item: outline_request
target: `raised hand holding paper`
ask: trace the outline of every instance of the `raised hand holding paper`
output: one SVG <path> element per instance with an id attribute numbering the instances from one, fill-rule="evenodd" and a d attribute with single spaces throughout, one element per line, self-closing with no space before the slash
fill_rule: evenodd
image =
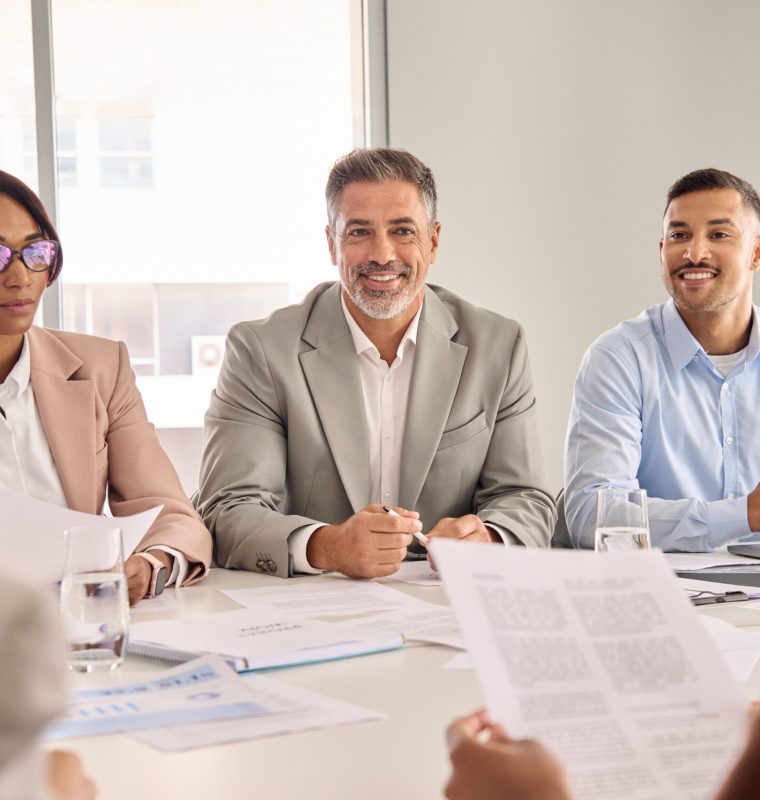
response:
<path id="1" fill-rule="evenodd" d="M 482 685 L 490 718 L 504 726 L 511 736 L 539 738 L 567 767 L 576 800 L 649 800 L 654 797 L 681 800 L 712 797 L 742 743 L 746 725 L 746 700 L 659 551 L 633 551 L 600 556 L 588 551 L 543 551 L 439 541 L 430 545 Z"/>

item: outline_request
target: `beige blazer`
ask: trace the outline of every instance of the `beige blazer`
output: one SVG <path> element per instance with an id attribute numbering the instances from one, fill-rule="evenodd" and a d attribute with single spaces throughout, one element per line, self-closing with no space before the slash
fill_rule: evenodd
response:
<path id="1" fill-rule="evenodd" d="M 160 543 L 182 552 L 191 564 L 185 584 L 198 579 L 208 570 L 212 547 L 211 538 L 183 491 L 175 470 L 161 446 L 154 428 L 148 421 L 124 344 L 97 337 L 36 327 L 29 330 L 31 381 L 37 406 L 69 507 L 75 510 L 97 514 L 103 510 L 107 490 L 110 510 L 115 517 L 134 514 L 161 504 L 163 510 L 139 545 L 138 551 Z"/>
<path id="2" fill-rule="evenodd" d="M 197 506 L 215 538 L 216 556 L 221 566 L 269 572 L 288 577 L 291 572 L 286 539 L 296 528 L 316 522 L 339 523 L 377 498 L 370 498 L 368 439 L 361 382 L 352 338 L 340 306 L 340 284 L 321 284 L 300 304 L 279 310 L 265 320 L 241 323 L 230 330 L 223 367 L 205 419 L 204 449 Z M 507 529 L 520 544 L 548 546 L 556 508 L 546 478 L 536 422 L 535 403 L 525 341 L 518 323 L 478 308 L 437 287 L 427 286 L 420 320 L 401 459 L 400 506 L 418 511 L 427 531 L 442 518 L 474 513 Z"/>

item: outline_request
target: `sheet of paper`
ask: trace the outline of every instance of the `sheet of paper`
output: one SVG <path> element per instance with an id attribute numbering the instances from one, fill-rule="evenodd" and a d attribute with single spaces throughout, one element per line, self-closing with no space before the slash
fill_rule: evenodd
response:
<path id="1" fill-rule="evenodd" d="M 448 594 L 464 632 L 467 645 L 480 680 L 490 715 L 516 737 L 530 736 L 542 740 L 565 764 L 577 800 L 692 800 L 713 797 L 718 784 L 741 747 L 746 725 L 746 697 L 728 670 L 660 551 L 597 554 L 592 552 L 528 549 L 439 541 L 431 545 Z"/>
<path id="2" fill-rule="evenodd" d="M 403 607 L 408 595 L 376 582 L 339 578 L 327 581 L 303 582 L 296 585 L 287 584 L 248 589 L 222 590 L 223 594 L 244 607 L 255 610 L 268 609 L 277 613 L 284 613 L 307 618 L 348 615 L 374 612 Z"/>
<path id="3" fill-rule="evenodd" d="M 114 518 L 74 511 L 0 488 L 0 552 L 3 558 L 17 565 L 35 580 L 47 583 L 55 583 L 62 578 L 64 559 L 64 542 L 63 531 L 71 527 L 85 526 L 103 529 L 119 526 L 122 530 L 125 557 L 131 554 L 161 511 L 161 506 L 131 516 Z"/>
<path id="4" fill-rule="evenodd" d="M 442 669 L 453 670 L 466 670 L 473 669 L 473 667 L 469 653 L 465 651 L 459 653 L 443 664 Z"/>
<path id="5" fill-rule="evenodd" d="M 173 591 L 170 589 L 165 591 L 161 594 L 153 598 L 142 599 L 136 606 L 130 608 L 130 616 L 132 619 L 144 615 L 156 613 L 165 613 L 175 611 L 179 608 L 179 604 L 174 595 Z"/>
<path id="6" fill-rule="evenodd" d="M 421 586 L 440 586 L 441 582 L 439 574 L 431 568 L 428 561 L 424 560 L 418 561 L 407 561 L 402 563 L 398 571 L 388 578 L 383 580 L 393 580 Z"/>
<path id="7" fill-rule="evenodd" d="M 142 732 L 134 735 L 137 740 L 164 751 L 180 751 L 232 742 L 280 735 L 384 719 L 386 715 L 326 697 L 304 689 L 258 675 L 240 676 L 250 689 L 263 711 L 252 716 L 195 724 L 186 724 Z"/>
<path id="8" fill-rule="evenodd" d="M 320 582 L 309 585 L 264 587 L 256 589 L 224 590 L 224 594 L 248 608 L 261 612 L 268 611 L 289 614 L 295 619 L 327 618 L 331 616 L 364 615 L 350 619 L 351 626 L 376 634 L 401 633 L 407 640 L 439 644 L 459 648 L 464 646 L 456 620 L 448 607 L 426 602 L 376 582 L 339 579 L 331 582 Z"/>
<path id="9" fill-rule="evenodd" d="M 409 602 L 405 608 L 399 610 L 381 613 L 370 617 L 352 620 L 352 624 L 359 625 L 363 628 L 377 633 L 398 631 L 409 641 L 416 641 L 447 646 L 464 650 L 464 641 L 454 614 L 448 607 L 408 598 Z"/>
<path id="10" fill-rule="evenodd" d="M 154 620 L 135 623 L 131 626 L 128 650 L 138 654 L 173 659 L 173 653 L 208 653 L 218 655 L 234 662 L 238 671 L 287 666 L 371 653 L 401 646 L 403 642 L 397 633 L 381 635 L 364 627 L 334 622 L 330 623 L 274 613 L 268 609 L 240 609 L 200 617 L 175 620 Z"/>
<path id="11" fill-rule="evenodd" d="M 719 618 L 705 614 L 700 616 L 700 620 L 706 629 L 736 680 L 743 683 L 747 681 L 754 670 L 760 655 L 760 634 L 746 632 Z"/>
<path id="12" fill-rule="evenodd" d="M 127 731 L 236 716 L 269 713 L 258 701 L 256 694 L 223 660 L 212 657 L 204 657 L 164 672 L 158 678 L 127 684 L 117 684 L 109 687 L 77 690 L 70 693 L 69 707 L 63 716 L 49 726 L 44 733 L 44 739 L 49 740 Z"/>
<path id="13" fill-rule="evenodd" d="M 712 552 L 688 553 L 665 553 L 664 556 L 670 568 L 674 571 L 687 571 L 727 566 L 758 566 L 758 560 L 721 551 Z"/>

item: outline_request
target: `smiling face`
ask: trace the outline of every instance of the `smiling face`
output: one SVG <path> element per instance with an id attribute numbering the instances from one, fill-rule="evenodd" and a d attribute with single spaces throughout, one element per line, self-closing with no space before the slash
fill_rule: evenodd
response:
<path id="1" fill-rule="evenodd" d="M 360 182 L 349 183 L 342 189 L 337 203 L 333 229 L 329 225 L 326 231 L 332 262 L 338 267 L 346 301 L 354 316 L 363 315 L 372 319 L 412 319 L 422 303 L 427 273 L 436 256 L 440 227 L 437 222 L 430 230 L 426 209 L 416 185 L 405 181 L 392 181 L 382 183 Z"/>
<path id="2" fill-rule="evenodd" d="M 39 302 L 48 280 L 48 271 L 34 272 L 27 269 L 18 257 L 14 257 L 12 262 L 0 275 L 0 336 L 11 337 L 19 340 L 32 324 Z M 31 242 L 46 238 L 33 218 L 23 206 L 7 195 L 0 193 L 0 242 L 15 250 L 20 250 Z"/>
<path id="3" fill-rule="evenodd" d="M 749 315 L 752 301 L 752 274 L 760 265 L 760 222 L 753 210 L 745 205 L 739 192 L 734 189 L 712 189 L 687 193 L 674 198 L 665 212 L 663 239 L 659 242 L 663 283 L 684 318 L 699 315 L 732 315 L 740 317 Z"/>

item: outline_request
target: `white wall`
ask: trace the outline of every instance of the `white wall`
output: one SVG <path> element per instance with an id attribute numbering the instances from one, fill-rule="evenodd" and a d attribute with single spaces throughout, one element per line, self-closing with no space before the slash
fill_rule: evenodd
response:
<path id="1" fill-rule="evenodd" d="M 430 277 L 476 303 L 520 320 L 526 328 L 535 377 L 544 446 L 553 483 L 561 487 L 563 440 L 575 372 L 586 346 L 601 332 L 663 298 L 657 250 L 665 193 L 672 181 L 695 168 L 714 166 L 735 172 L 760 188 L 760 106 L 758 98 L 757 33 L 760 28 L 760 4 L 751 0 L 485 0 L 388 0 L 388 68 L 390 144 L 413 151 L 433 168 L 439 184 L 442 251 Z"/>

